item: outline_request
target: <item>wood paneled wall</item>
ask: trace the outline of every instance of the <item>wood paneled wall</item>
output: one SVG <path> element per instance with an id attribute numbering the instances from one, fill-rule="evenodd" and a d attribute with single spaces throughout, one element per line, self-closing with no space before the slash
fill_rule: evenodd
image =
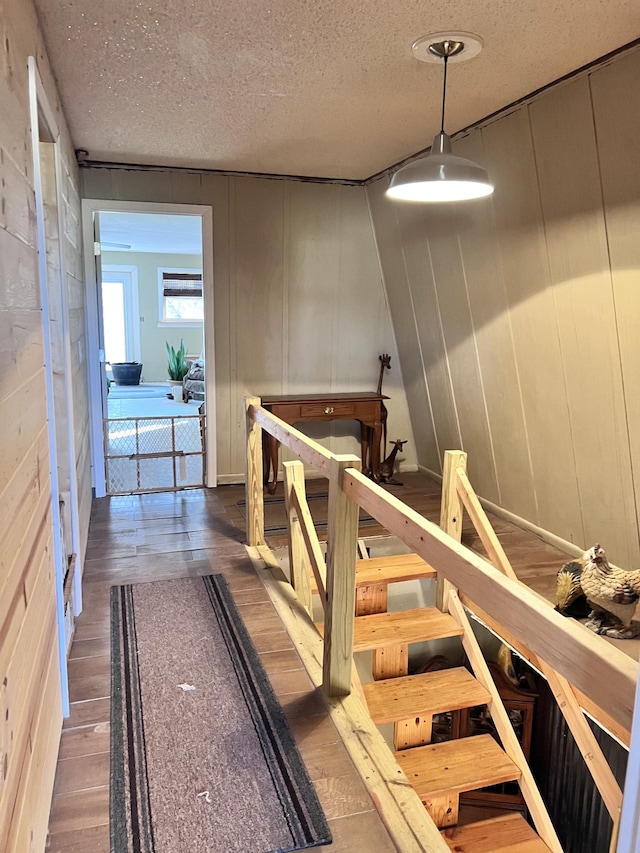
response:
<path id="1" fill-rule="evenodd" d="M 443 450 L 461 447 L 469 453 L 470 476 L 480 495 L 561 538 L 586 548 L 599 540 L 613 561 L 630 568 L 640 561 L 637 506 L 640 495 L 640 360 L 637 353 L 637 333 L 640 323 L 640 53 L 637 48 L 546 93 L 454 143 L 454 152 L 485 164 L 496 186 L 492 198 L 449 207 L 395 203 L 384 198 L 387 178 L 373 183 L 367 190 L 385 282 L 389 295 L 421 465 L 439 473 Z"/>
<path id="2" fill-rule="evenodd" d="M 242 395 L 259 394 L 375 390 L 379 371 L 378 355 L 386 351 L 392 355 L 391 370 L 385 377 L 383 391 L 389 395 L 389 438 L 410 439 L 403 453 L 405 464 L 415 467 L 417 458 L 393 332 L 374 241 L 364 188 L 302 182 L 199 174 L 83 168 L 83 197 L 116 200 L 169 202 L 212 205 L 213 213 L 215 348 L 217 395 L 217 445 L 219 481 L 241 481 L 244 476 Z M 336 452 L 359 452 L 355 434 L 344 436 L 345 423 L 301 426 Z"/>
<path id="3" fill-rule="evenodd" d="M 44 851 L 62 715 L 55 610 L 50 472 L 45 401 L 44 362 L 39 290 L 35 206 L 28 95 L 27 56 L 35 55 L 51 104 L 58 103 L 34 9 L 28 0 L 0 0 L 0 259 L 0 422 L 3 426 L 0 447 L 0 717 L 0 849 L 8 851 Z M 87 444 L 85 439 L 87 414 L 86 370 L 81 357 L 84 345 L 84 294 L 80 277 L 79 201 L 77 169 L 59 105 L 56 118 L 65 135 L 62 144 L 66 163 L 61 190 L 66 201 L 64 207 L 65 234 L 63 242 L 74 339 L 75 363 L 77 464 L 83 520 L 83 546 L 86 541 L 91 494 Z"/>

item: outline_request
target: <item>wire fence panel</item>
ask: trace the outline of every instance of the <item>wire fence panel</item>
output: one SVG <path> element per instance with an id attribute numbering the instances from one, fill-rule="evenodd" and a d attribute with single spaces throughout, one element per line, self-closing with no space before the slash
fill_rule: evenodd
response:
<path id="1" fill-rule="evenodd" d="M 107 493 L 111 495 L 183 490 L 189 488 L 202 488 L 205 484 L 205 414 L 191 416 L 165 417 L 113 418 L 104 420 L 105 458 Z"/>

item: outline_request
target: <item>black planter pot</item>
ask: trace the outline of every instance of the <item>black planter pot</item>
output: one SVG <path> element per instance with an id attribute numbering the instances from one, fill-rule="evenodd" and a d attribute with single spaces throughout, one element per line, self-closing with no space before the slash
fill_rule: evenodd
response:
<path id="1" fill-rule="evenodd" d="M 125 363 L 111 363 L 114 381 L 119 385 L 139 385 L 143 364 L 135 362 L 129 362 Z"/>

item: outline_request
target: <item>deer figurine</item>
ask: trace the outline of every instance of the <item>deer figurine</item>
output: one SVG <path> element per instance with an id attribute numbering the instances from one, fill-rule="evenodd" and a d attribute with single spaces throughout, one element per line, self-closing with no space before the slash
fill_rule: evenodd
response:
<path id="1" fill-rule="evenodd" d="M 379 473 L 379 481 L 391 485 L 396 485 L 400 486 L 403 484 L 393 479 L 393 474 L 396 455 L 402 451 L 403 446 L 408 443 L 407 440 L 400 440 L 398 439 L 392 442 L 388 442 L 393 446 L 393 448 L 387 458 L 380 464 Z"/>

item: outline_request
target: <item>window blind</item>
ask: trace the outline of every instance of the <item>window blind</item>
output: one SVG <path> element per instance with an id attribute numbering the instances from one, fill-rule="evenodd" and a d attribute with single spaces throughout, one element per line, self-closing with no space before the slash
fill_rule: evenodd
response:
<path id="1" fill-rule="evenodd" d="M 162 272 L 162 279 L 163 297 L 186 297 L 201 298 L 203 294 L 202 283 L 202 274 L 198 273 L 176 273 Z"/>

